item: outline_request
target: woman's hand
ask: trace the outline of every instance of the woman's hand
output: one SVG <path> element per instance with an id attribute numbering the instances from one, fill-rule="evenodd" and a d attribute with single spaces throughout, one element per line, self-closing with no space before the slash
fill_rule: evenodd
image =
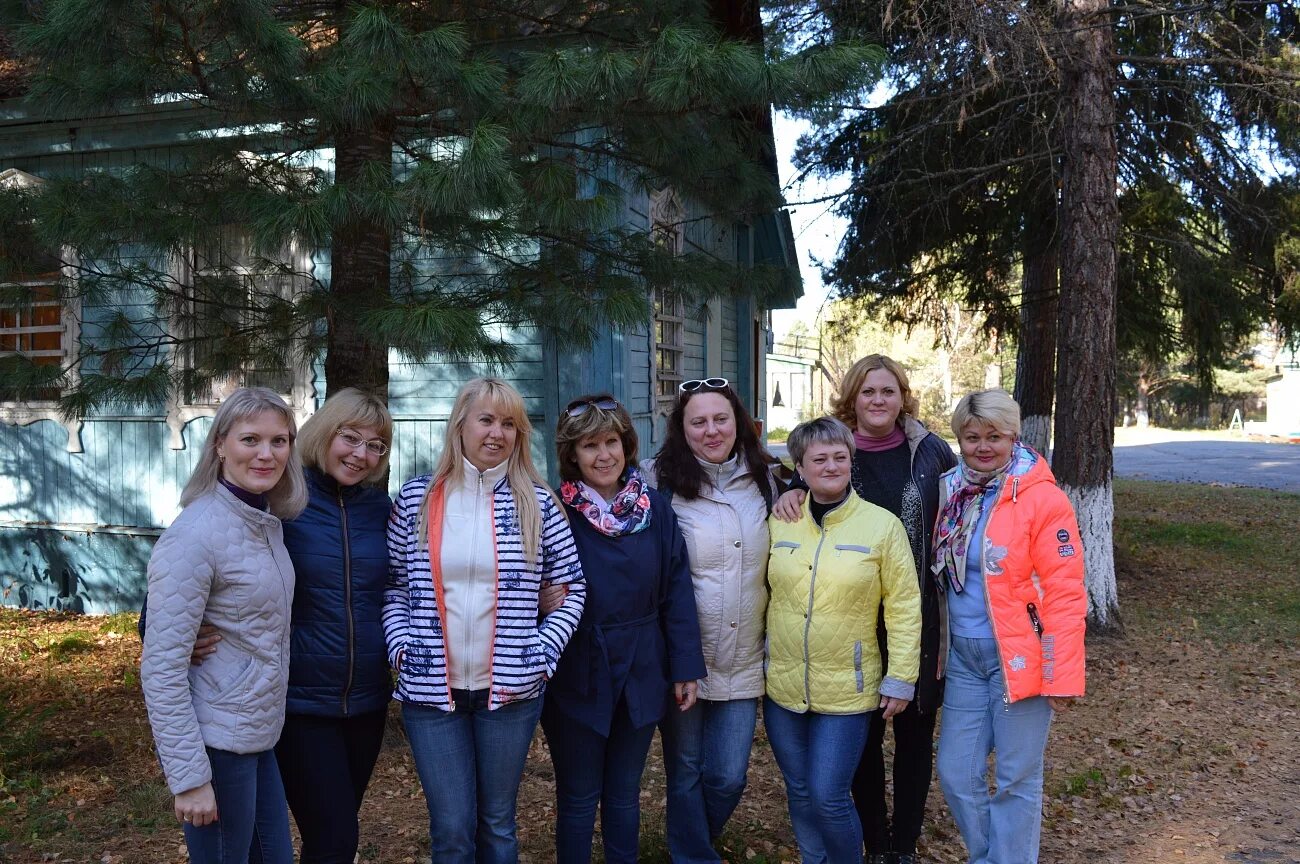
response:
<path id="1" fill-rule="evenodd" d="M 1075 701 L 1075 697 L 1068 697 L 1048 696 L 1047 699 L 1052 710 L 1057 713 L 1061 713 L 1066 711 L 1071 708 Z"/>
<path id="2" fill-rule="evenodd" d="M 697 699 L 698 682 L 693 680 L 684 682 L 676 682 L 673 687 L 674 691 L 674 696 L 680 711 L 684 712 L 689 710 L 696 703 Z"/>
<path id="3" fill-rule="evenodd" d="M 218 821 L 218 809 L 212 784 L 209 782 L 176 795 L 174 801 L 175 814 L 179 821 L 201 827 Z"/>
<path id="4" fill-rule="evenodd" d="M 563 584 L 546 584 L 539 590 L 538 602 L 539 612 L 542 617 L 549 615 L 561 606 L 568 592 L 567 586 Z"/>
<path id="5" fill-rule="evenodd" d="M 773 507 L 773 514 L 781 521 L 789 523 L 797 522 L 802 516 L 802 505 L 807 494 L 804 490 L 792 489 L 781 495 Z"/>
<path id="6" fill-rule="evenodd" d="M 201 665 L 204 659 L 216 652 L 216 645 L 222 639 L 217 628 L 213 625 L 204 622 L 200 627 L 192 651 L 190 661 L 192 665 Z"/>
<path id="7" fill-rule="evenodd" d="M 879 708 L 883 709 L 883 719 L 888 720 L 905 710 L 910 700 L 908 700 L 892 697 L 882 696 Z"/>

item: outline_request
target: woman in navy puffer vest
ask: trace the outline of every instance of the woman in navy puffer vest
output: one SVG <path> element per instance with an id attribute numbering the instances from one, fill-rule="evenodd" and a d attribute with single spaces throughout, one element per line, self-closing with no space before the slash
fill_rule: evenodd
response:
<path id="1" fill-rule="evenodd" d="M 332 396 L 303 426 L 298 440 L 309 491 L 308 507 L 284 526 L 285 540 L 297 577 L 292 613 L 291 652 L 286 720 L 276 751 L 287 799 L 302 839 L 301 864 L 352 864 L 359 844 L 358 810 L 382 745 L 391 685 L 380 613 L 389 569 L 385 530 L 391 503 L 384 490 L 371 484 L 385 478 L 393 424 L 385 405 L 375 397 L 349 387 Z"/>

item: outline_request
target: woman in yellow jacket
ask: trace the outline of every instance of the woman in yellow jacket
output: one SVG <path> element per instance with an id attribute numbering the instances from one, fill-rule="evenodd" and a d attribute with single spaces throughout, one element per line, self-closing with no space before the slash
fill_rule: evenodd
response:
<path id="1" fill-rule="evenodd" d="M 768 649 L 764 716 L 768 737 L 786 784 L 791 819 L 804 864 L 855 864 L 862 861 L 862 828 L 850 796 L 850 785 L 866 740 L 871 712 L 882 708 L 886 719 L 903 710 L 912 698 L 919 670 L 920 598 L 914 562 L 905 528 L 895 515 L 852 494 L 849 488 L 854 443 L 851 431 L 840 421 L 826 416 L 797 426 L 788 439 L 789 452 L 810 490 L 798 522 L 769 521 L 772 543 L 767 576 L 771 592 L 767 618 Z M 889 670 L 883 670 L 876 635 L 877 615 L 883 601 L 888 637 Z"/>

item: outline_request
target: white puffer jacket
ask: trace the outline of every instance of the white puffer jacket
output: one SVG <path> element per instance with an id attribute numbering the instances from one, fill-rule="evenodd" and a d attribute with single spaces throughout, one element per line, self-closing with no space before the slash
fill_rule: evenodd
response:
<path id="1" fill-rule="evenodd" d="M 280 735 L 285 714 L 290 650 L 290 623 L 295 573 L 284 544 L 280 519 L 245 504 L 221 486 L 190 503 L 155 544 L 148 567 L 148 610 L 141 667 L 141 681 L 156 746 L 170 790 L 175 794 L 201 786 L 213 778 L 205 746 L 242 754 L 257 753 L 273 748 Z M 191 666 L 190 657 L 199 626 L 204 622 L 214 625 L 223 638 L 202 665 Z"/>
<path id="2" fill-rule="evenodd" d="M 764 692 L 763 658 L 765 617 L 768 595 L 765 576 L 769 555 L 768 512 L 762 495 L 744 462 L 735 457 L 720 465 L 701 461 L 708 479 L 696 500 L 687 500 L 674 493 L 671 502 L 687 544 L 703 649 L 708 675 L 699 682 L 698 698 L 719 701 L 761 697 Z M 642 475 L 653 485 L 656 481 L 653 459 L 642 464 Z M 760 480 L 772 484 L 770 476 Z"/>

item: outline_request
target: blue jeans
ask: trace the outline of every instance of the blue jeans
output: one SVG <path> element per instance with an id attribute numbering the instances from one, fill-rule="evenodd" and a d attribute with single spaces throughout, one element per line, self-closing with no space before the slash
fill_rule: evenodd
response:
<path id="1" fill-rule="evenodd" d="M 667 781 L 667 840 L 673 864 L 715 864 L 721 860 L 713 846 L 742 797 L 747 781 L 747 772 L 758 712 L 758 698 L 723 701 L 701 700 L 690 710 L 682 713 L 672 704 L 660 724 Z"/>
<path id="2" fill-rule="evenodd" d="M 841 715 L 791 712 L 765 697 L 764 718 L 769 741 L 785 782 L 791 820 L 803 864 L 861 864 L 863 853 L 862 828 L 850 795 L 850 786 L 865 744 L 870 717 L 868 713 Z"/>
<path id="3" fill-rule="evenodd" d="M 615 709 L 608 738 L 568 718 L 548 705 L 543 711 L 542 720 L 555 772 L 557 806 L 556 829 L 556 859 L 559 864 L 587 864 L 591 859 L 596 809 L 600 806 L 602 833 L 606 864 L 634 864 L 638 859 L 640 813 L 639 806 L 640 783 L 654 731 L 654 723 L 633 729 L 625 703 Z"/>
<path id="4" fill-rule="evenodd" d="M 251 754 L 239 754 L 207 747 L 219 820 L 202 827 L 184 824 L 183 829 L 186 844 L 192 864 L 247 864 L 250 860 L 264 864 L 293 864 L 293 853 L 285 796 L 273 749 Z"/>
<path id="5" fill-rule="evenodd" d="M 429 811 L 432 860 L 441 864 L 510 864 L 517 861 L 516 810 L 517 792 L 542 705 L 542 697 L 512 702 L 489 712 L 487 705 L 488 690 L 453 692 L 457 706 L 450 712 L 411 702 L 402 703 L 403 718 Z"/>
<path id="6" fill-rule="evenodd" d="M 1038 859 L 1041 819 L 1044 752 L 1053 713 L 1045 697 L 1034 697 L 1008 704 L 1004 702 L 1005 688 L 996 643 L 994 639 L 951 637 L 946 688 L 937 760 L 937 773 L 946 798 L 969 853 L 969 864 L 1034 864 Z M 995 792 L 990 796 L 987 783 L 988 753 L 996 751 Z"/>

